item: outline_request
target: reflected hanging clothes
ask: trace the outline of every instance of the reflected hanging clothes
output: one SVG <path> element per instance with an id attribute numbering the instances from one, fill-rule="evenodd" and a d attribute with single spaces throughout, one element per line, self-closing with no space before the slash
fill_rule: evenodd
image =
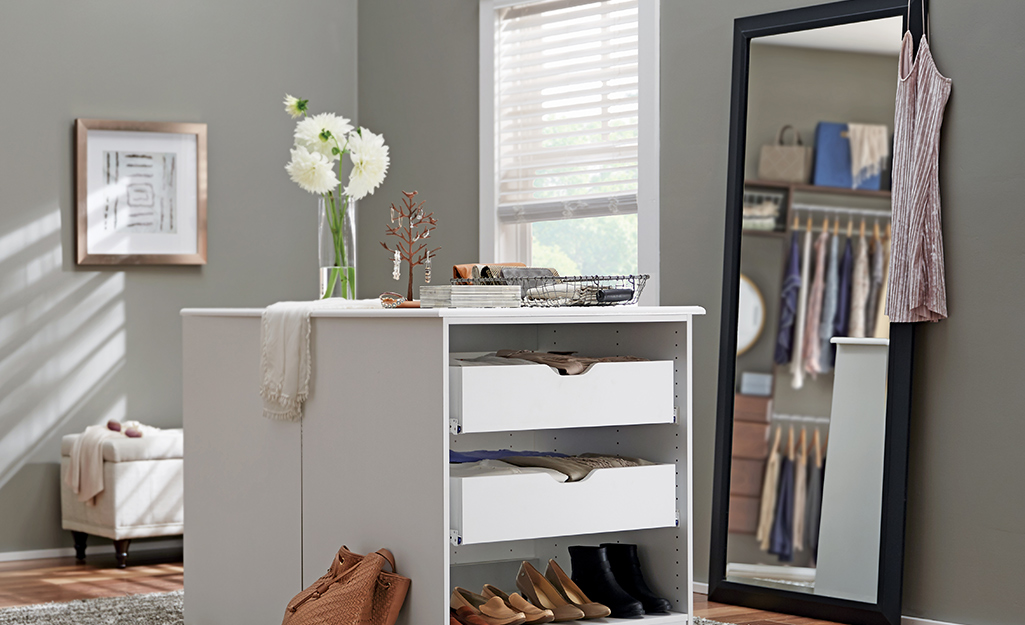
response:
<path id="1" fill-rule="evenodd" d="M 774 445 L 770 453 L 765 472 L 761 496 L 759 519 L 756 536 L 760 549 L 767 551 L 770 546 L 770 539 L 775 513 L 781 458 L 779 447 L 781 432 L 777 429 Z"/>
<path id="2" fill-rule="evenodd" d="M 806 521 L 808 497 L 808 456 L 806 432 L 802 429 L 800 440 L 800 447 L 795 467 L 794 490 L 793 531 L 793 550 L 798 551 L 803 551 L 805 543 Z"/>
<path id="3" fill-rule="evenodd" d="M 796 335 L 790 365 L 790 371 L 792 375 L 791 388 L 798 389 L 803 387 L 805 374 L 803 360 L 804 335 L 807 311 L 807 302 L 809 291 L 809 278 L 811 259 L 812 233 L 809 228 L 804 234 L 801 267 L 801 282 L 798 297 L 798 311 L 796 323 Z"/>
<path id="4" fill-rule="evenodd" d="M 770 536 L 769 553 L 776 555 L 782 563 L 792 561 L 793 553 L 793 517 L 794 495 L 794 461 L 788 457 L 784 456 L 781 463 L 780 474 L 776 499 L 776 508 Z"/>
<path id="5" fill-rule="evenodd" d="M 833 359 L 830 339 L 834 336 L 838 297 L 840 283 L 839 278 L 839 261 L 838 256 L 839 250 L 838 237 L 835 233 L 830 240 L 829 256 L 819 333 L 820 337 L 820 358 L 819 371 L 824 372 L 831 371 Z"/>
<path id="6" fill-rule="evenodd" d="M 839 285 L 838 292 L 836 322 L 834 327 L 833 336 L 838 337 L 847 337 L 849 328 L 851 277 L 853 267 L 851 238 L 847 237 L 839 271 Z M 831 362 L 835 367 L 835 356 L 836 352 L 835 345 L 831 345 Z"/>
<path id="7" fill-rule="evenodd" d="M 828 231 L 823 231 L 817 238 L 814 244 L 816 265 L 809 300 L 804 343 L 804 353 L 803 357 L 805 371 L 815 379 L 820 370 L 820 350 L 821 346 L 819 333 L 825 284 L 825 270 L 826 248 L 829 235 Z"/>
<path id="8" fill-rule="evenodd" d="M 865 337 L 871 337 L 875 336 L 876 322 L 880 293 L 883 286 L 883 250 L 882 241 L 878 236 L 874 236 L 872 243 L 870 286 L 866 306 Z"/>
<path id="9" fill-rule="evenodd" d="M 870 284 L 868 260 L 868 243 L 863 233 L 859 238 L 857 252 L 852 273 L 849 336 L 853 338 L 863 338 L 865 334 L 865 312 Z"/>
<path id="10" fill-rule="evenodd" d="M 800 255 L 798 239 L 798 232 L 792 233 L 790 251 L 788 257 L 781 291 L 780 304 L 780 316 L 774 358 L 775 364 L 787 364 L 791 360 L 794 336 L 794 324 L 796 319 L 798 296 L 801 284 L 800 265 Z"/>
<path id="11" fill-rule="evenodd" d="M 823 465 L 819 465 L 815 462 L 810 462 L 808 468 L 807 496 L 805 544 L 813 557 L 817 557 L 820 518 L 821 514 L 822 492 L 824 469 Z"/>
<path id="12" fill-rule="evenodd" d="M 883 241 L 883 249 L 884 267 L 882 285 L 878 305 L 875 328 L 873 334 L 874 338 L 889 338 L 889 325 L 890 321 L 885 312 L 890 270 L 890 241 L 888 237 Z"/>

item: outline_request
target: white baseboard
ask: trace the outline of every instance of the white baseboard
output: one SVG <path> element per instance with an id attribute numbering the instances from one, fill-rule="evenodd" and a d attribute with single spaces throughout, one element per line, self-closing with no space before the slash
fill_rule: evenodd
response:
<path id="1" fill-rule="evenodd" d="M 967 625 L 965 624 L 958 624 L 916 617 L 902 616 L 902 625 Z"/>
<path id="2" fill-rule="evenodd" d="M 64 548 L 22 551 L 0 552 L 0 562 L 68 557 L 75 555 L 75 548 Z M 141 542 L 132 544 L 129 551 L 130 554 L 134 552 L 180 548 L 184 545 L 182 537 L 164 540 Z M 97 545 L 87 546 L 87 555 L 94 550 L 111 550 L 111 545 L 99 544 Z"/>
<path id="3" fill-rule="evenodd" d="M 940 621 L 917 617 L 902 616 L 902 625 L 967 625 L 965 624 L 958 624 Z M 693 592 L 708 595 L 708 583 L 694 581 L 692 585 Z"/>

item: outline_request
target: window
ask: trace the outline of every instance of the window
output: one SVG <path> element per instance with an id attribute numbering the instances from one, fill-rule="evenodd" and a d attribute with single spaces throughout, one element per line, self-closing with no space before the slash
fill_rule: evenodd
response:
<path id="1" fill-rule="evenodd" d="M 510 2 L 481 0 L 481 260 L 515 260 L 541 266 L 554 266 L 565 274 L 651 273 L 653 278 L 644 292 L 648 303 L 657 303 L 658 230 L 658 0 L 547 0 Z"/>

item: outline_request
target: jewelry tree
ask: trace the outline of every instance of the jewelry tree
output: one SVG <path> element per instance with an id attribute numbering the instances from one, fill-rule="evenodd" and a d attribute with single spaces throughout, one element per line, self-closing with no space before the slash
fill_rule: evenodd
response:
<path id="1" fill-rule="evenodd" d="M 397 208 L 393 202 L 390 208 L 390 225 L 386 226 L 386 235 L 399 237 L 393 248 L 381 241 L 382 247 L 393 254 L 393 279 L 399 280 L 401 276 L 401 264 L 404 260 L 408 266 L 408 277 L 407 300 L 413 302 L 413 267 L 424 264 L 425 270 L 425 280 L 428 284 L 431 279 L 431 258 L 441 247 L 429 249 L 424 241 L 429 238 L 430 234 L 436 227 L 437 222 L 432 213 L 424 213 L 424 201 L 416 202 L 415 198 L 419 192 L 403 192 L 404 198 L 401 206 Z"/>

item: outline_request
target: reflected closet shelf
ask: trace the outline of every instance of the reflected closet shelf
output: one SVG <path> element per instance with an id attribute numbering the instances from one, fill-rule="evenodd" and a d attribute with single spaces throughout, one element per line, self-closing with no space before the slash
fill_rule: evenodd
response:
<path id="1" fill-rule="evenodd" d="M 859 197 L 889 199 L 891 198 L 891 191 L 887 190 L 850 189 L 841 187 L 832 187 L 798 183 L 792 183 L 753 179 L 755 180 L 745 180 L 745 187 L 751 187 L 781 189 L 796 193 L 811 193 Z"/>

